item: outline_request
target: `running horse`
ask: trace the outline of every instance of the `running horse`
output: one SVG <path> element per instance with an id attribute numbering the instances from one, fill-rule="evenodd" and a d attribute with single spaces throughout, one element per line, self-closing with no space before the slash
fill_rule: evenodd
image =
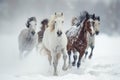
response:
<path id="1" fill-rule="evenodd" d="M 27 28 L 22 30 L 19 35 L 18 40 L 19 46 L 20 58 L 22 58 L 28 55 L 33 49 L 37 44 L 37 38 L 36 29 L 37 21 L 35 17 L 31 17 L 29 18 L 28 19 L 26 25 Z"/>
<path id="2" fill-rule="evenodd" d="M 91 59 L 93 54 L 93 50 L 95 45 L 95 36 L 99 34 L 100 31 L 99 31 L 99 26 L 100 26 L 100 17 L 99 16 L 95 16 L 95 14 L 93 14 L 94 15 L 93 20 L 94 20 L 94 26 L 93 26 L 94 28 L 93 28 L 95 32 L 95 34 L 91 36 L 89 33 L 87 35 L 88 36 L 88 45 L 85 53 L 85 58 L 87 57 L 88 54 L 88 48 L 90 47 L 91 48 L 91 52 L 90 52 L 89 59 Z M 95 35 L 95 34 L 97 34 Z"/>
<path id="3" fill-rule="evenodd" d="M 95 32 L 93 28 L 93 18 L 89 17 L 92 16 L 90 14 L 86 12 L 86 14 L 84 18 L 81 22 L 76 33 L 77 33 L 77 34 L 74 39 L 73 38 L 71 42 L 68 38 L 67 51 L 68 49 L 69 61 L 69 66 L 71 63 L 71 56 L 70 58 L 71 54 L 71 51 L 79 52 L 79 56 L 77 64 L 78 69 L 79 68 L 81 63 L 81 60 L 86 50 L 88 44 L 87 39 L 87 33 L 89 33 L 91 35 L 95 34 Z M 77 58 L 77 54 L 75 52 L 73 56 L 74 61 L 73 61 L 72 65 L 75 66 Z"/>
<path id="4" fill-rule="evenodd" d="M 64 17 L 63 13 L 55 13 L 50 19 L 48 24 L 48 28 L 46 28 L 43 36 L 42 47 L 40 51 L 43 49 L 44 49 L 44 50 L 48 56 L 48 59 L 51 66 L 52 58 L 53 60 L 54 73 L 52 74 L 57 75 L 58 75 L 58 71 L 57 66 L 58 66 L 58 62 L 61 56 L 61 54 L 63 54 L 63 58 L 64 62 L 62 69 L 65 70 L 67 70 L 66 59 L 67 61 L 67 48 L 66 50 L 67 42 L 67 38 L 63 29 L 64 29 L 63 26 L 64 21 Z"/>
<path id="5" fill-rule="evenodd" d="M 48 26 L 48 19 L 43 19 L 45 20 L 41 21 L 42 27 L 41 25 L 41 29 L 38 33 L 38 43 L 41 43 L 43 38 L 43 35 L 45 30 Z"/>

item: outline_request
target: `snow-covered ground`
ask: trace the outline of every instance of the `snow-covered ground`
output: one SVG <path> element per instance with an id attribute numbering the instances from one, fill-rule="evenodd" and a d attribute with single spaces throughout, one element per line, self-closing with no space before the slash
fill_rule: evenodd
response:
<path id="1" fill-rule="evenodd" d="M 40 54 L 34 49 L 27 57 L 22 60 L 19 59 L 18 43 L 17 40 L 18 35 L 0 35 L 0 80 L 119 80 L 120 78 L 120 41 L 120 37 L 116 36 L 117 37 L 110 37 L 106 35 L 101 34 L 98 36 L 96 36 L 96 42 L 92 60 L 86 59 L 86 60 L 82 62 L 81 66 L 78 70 L 76 67 L 72 67 L 72 68 L 66 71 L 62 71 L 61 66 L 62 68 L 62 57 L 60 60 L 60 64 L 58 65 L 59 75 L 60 76 L 53 76 L 53 71 L 49 66 L 48 59 L 47 61 L 47 56 Z"/>

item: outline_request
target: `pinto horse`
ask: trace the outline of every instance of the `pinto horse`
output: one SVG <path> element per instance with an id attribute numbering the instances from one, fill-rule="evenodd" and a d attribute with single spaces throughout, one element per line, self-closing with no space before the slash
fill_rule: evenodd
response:
<path id="1" fill-rule="evenodd" d="M 88 34 L 88 44 L 85 54 L 85 59 L 87 57 L 88 51 L 89 46 L 91 49 L 90 56 L 89 54 L 89 58 L 90 60 L 93 54 L 93 50 L 95 45 L 95 33 L 97 35 L 98 35 L 100 31 L 99 32 L 100 21 L 100 17 L 99 16 L 95 16 L 95 13 L 93 19 L 94 21 L 94 26 L 93 27 L 95 28 L 93 28 L 95 32 L 94 36 L 93 34 L 92 37 L 88 32 L 87 36 Z"/>
<path id="2" fill-rule="evenodd" d="M 37 39 L 36 28 L 36 24 L 37 22 L 35 17 L 31 17 L 29 18 L 28 19 L 28 20 L 26 24 L 26 26 L 27 28 L 22 30 L 19 35 L 18 39 L 19 47 L 20 54 L 20 58 L 22 58 L 28 55 L 28 52 L 29 54 L 32 50 L 37 44 Z"/>
<path id="3" fill-rule="evenodd" d="M 48 19 L 43 19 L 45 20 L 41 21 L 42 27 L 41 25 L 41 29 L 38 33 L 38 43 L 41 43 L 43 38 L 43 35 L 45 30 L 48 26 Z"/>
<path id="4" fill-rule="evenodd" d="M 76 51 L 79 52 L 79 56 L 77 64 L 78 69 L 79 68 L 81 63 L 81 59 L 83 56 L 87 47 L 88 42 L 87 41 L 87 33 L 90 33 L 88 34 L 93 35 L 95 33 L 93 27 L 93 20 L 90 16 L 89 13 L 86 13 L 85 18 L 82 20 L 77 32 L 78 35 L 74 37 L 76 38 L 69 40 L 69 39 L 68 37 L 68 42 L 67 47 L 69 58 L 69 66 L 71 63 L 71 58 L 70 60 L 71 56 L 70 58 L 71 54 L 71 51 L 76 52 Z M 76 63 L 77 57 L 76 53 L 74 53 L 73 58 L 74 60 L 72 64 L 74 66 Z"/>
<path id="5" fill-rule="evenodd" d="M 67 42 L 67 38 L 63 29 L 65 28 L 63 28 L 64 18 L 63 13 L 55 13 L 51 18 L 48 24 L 48 28 L 46 28 L 43 36 L 42 47 L 41 51 L 43 48 L 46 52 L 48 56 L 48 59 L 51 66 L 51 62 L 53 58 L 54 75 L 58 75 L 57 68 L 59 59 L 61 55 L 62 54 L 63 54 L 63 58 L 64 62 L 62 69 L 65 70 L 67 70 L 66 62 L 67 58 L 67 48 L 66 50 Z"/>

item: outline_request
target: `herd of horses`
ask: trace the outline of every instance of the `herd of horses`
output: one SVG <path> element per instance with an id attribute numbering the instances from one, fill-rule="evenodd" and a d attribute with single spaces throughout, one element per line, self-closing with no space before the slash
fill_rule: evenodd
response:
<path id="1" fill-rule="evenodd" d="M 86 58 L 88 53 L 88 49 L 89 47 L 91 48 L 91 52 L 89 56 L 89 59 L 91 59 L 93 52 L 93 51 L 95 44 L 95 36 L 99 34 L 100 18 L 101 17 L 94 15 L 96 14 L 90 14 L 86 11 L 84 11 L 77 17 L 73 17 L 72 21 L 71 22 L 72 24 L 70 29 L 66 31 L 63 29 L 65 29 L 63 25 L 64 23 L 64 14 L 60 12 L 56 12 L 49 18 L 51 19 L 44 19 L 41 23 L 41 28 L 39 32 L 36 32 L 36 29 L 37 21 L 35 17 L 30 17 L 27 22 L 26 25 L 27 28 L 21 31 L 20 35 L 19 36 L 19 43 L 20 57 L 26 56 L 31 52 L 33 48 L 37 46 L 37 49 L 38 49 L 41 54 L 44 49 L 44 53 L 47 54 L 49 62 L 49 63 L 51 66 L 53 62 L 54 71 L 53 75 L 58 75 L 57 68 L 59 59 L 63 53 L 63 65 L 62 69 L 65 70 L 66 70 L 72 66 L 74 66 L 77 64 L 77 68 L 79 68 L 81 63 L 81 58 L 82 60 L 83 56 Z M 71 53 L 73 53 L 73 62 L 71 62 Z M 67 63 L 67 55 L 68 57 L 68 66 Z M 41 46 L 42 47 L 38 47 L 40 44 Z M 76 54 L 79 53 L 79 56 Z M 77 57 L 78 57 L 78 61 L 77 61 Z M 77 62 L 76 64 L 76 60 Z"/>

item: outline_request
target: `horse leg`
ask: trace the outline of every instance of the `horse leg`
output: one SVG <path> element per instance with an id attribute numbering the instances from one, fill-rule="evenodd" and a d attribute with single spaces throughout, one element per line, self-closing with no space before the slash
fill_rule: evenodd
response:
<path id="1" fill-rule="evenodd" d="M 63 57 L 64 63 L 62 68 L 64 71 L 67 70 L 66 62 L 67 60 L 67 53 L 66 55 L 67 52 L 65 48 L 63 51 Z"/>
<path id="2" fill-rule="evenodd" d="M 57 70 L 58 62 L 57 55 L 54 55 L 53 60 L 54 58 L 53 63 L 54 71 L 54 75 L 57 76 L 58 74 Z"/>
<path id="3" fill-rule="evenodd" d="M 85 52 L 86 51 L 79 51 L 79 58 L 77 64 L 77 68 L 79 68 L 81 64 L 81 59 Z"/>
<path id="4" fill-rule="evenodd" d="M 86 51 L 85 54 L 85 60 L 88 54 L 88 51 Z"/>
<path id="5" fill-rule="evenodd" d="M 81 64 L 81 57 L 79 53 L 79 58 L 77 64 L 77 68 L 79 68 Z"/>
<path id="6" fill-rule="evenodd" d="M 68 51 L 69 61 L 69 67 L 71 67 L 71 51 Z"/>
<path id="7" fill-rule="evenodd" d="M 94 46 L 91 46 L 91 52 L 89 56 L 89 59 L 91 59 L 93 52 Z"/>
<path id="8" fill-rule="evenodd" d="M 51 53 L 48 51 L 46 51 L 48 56 L 49 63 L 51 66 L 52 58 Z"/>
<path id="9" fill-rule="evenodd" d="M 72 62 L 72 66 L 75 66 L 77 58 L 77 52 L 75 51 L 72 52 L 74 53 L 73 56 L 74 61 Z"/>

